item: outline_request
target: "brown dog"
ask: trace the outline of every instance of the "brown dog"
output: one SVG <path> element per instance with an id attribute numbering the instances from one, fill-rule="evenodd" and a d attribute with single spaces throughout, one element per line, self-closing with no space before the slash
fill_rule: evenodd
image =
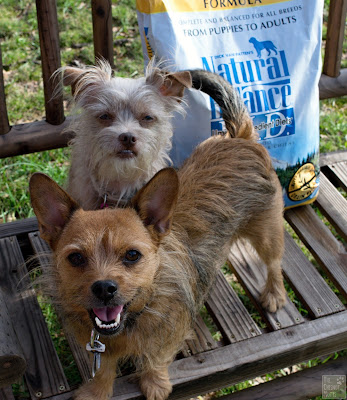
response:
<path id="1" fill-rule="evenodd" d="M 283 206 L 281 188 L 267 152 L 257 141 L 250 119 L 240 99 L 239 102 L 228 125 L 233 137 L 214 137 L 202 143 L 178 172 L 170 168 L 161 170 L 136 194 L 129 208 L 85 211 L 62 189 L 44 174 L 33 174 L 30 183 L 32 204 L 38 219 L 41 235 L 52 247 L 54 258 L 51 274 L 56 290 L 55 297 L 63 312 L 65 319 L 83 346 L 89 341 L 92 328 L 98 332 L 107 348 L 101 359 L 101 368 L 92 381 L 80 387 L 76 394 L 76 400 L 105 400 L 112 393 L 117 361 L 132 356 L 137 368 L 141 390 L 149 400 L 166 400 L 172 389 L 168 372 L 168 367 L 190 332 L 194 318 L 207 295 L 219 268 L 226 260 L 230 244 L 239 237 L 248 238 L 268 268 L 268 279 L 262 295 L 263 305 L 273 312 L 285 303 L 285 291 L 282 280 L 281 263 L 283 248 Z"/>

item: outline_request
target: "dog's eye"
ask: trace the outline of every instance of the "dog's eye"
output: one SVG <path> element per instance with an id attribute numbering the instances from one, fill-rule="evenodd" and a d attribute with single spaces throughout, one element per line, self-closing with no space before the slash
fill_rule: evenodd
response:
<path id="1" fill-rule="evenodd" d="M 130 264 L 138 262 L 142 256 L 142 255 L 139 251 L 135 250 L 128 250 L 125 254 L 124 258 L 123 259 L 123 263 L 128 264 Z"/>
<path id="2" fill-rule="evenodd" d="M 106 113 L 101 115 L 100 114 L 99 119 L 104 121 L 111 120 L 112 118 L 110 114 Z"/>
<path id="3" fill-rule="evenodd" d="M 76 252 L 74 253 L 72 253 L 67 257 L 69 261 L 73 266 L 78 267 L 83 266 L 86 264 L 86 260 L 84 256 L 80 253 Z"/>
<path id="4" fill-rule="evenodd" d="M 143 117 L 142 120 L 148 122 L 155 120 L 154 119 L 152 116 L 148 115 L 147 115 Z"/>

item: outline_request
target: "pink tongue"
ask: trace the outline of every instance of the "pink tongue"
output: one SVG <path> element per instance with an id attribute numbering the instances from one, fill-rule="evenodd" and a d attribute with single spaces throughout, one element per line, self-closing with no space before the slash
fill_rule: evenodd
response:
<path id="1" fill-rule="evenodd" d="M 94 308 L 93 311 L 98 318 L 103 322 L 107 322 L 115 320 L 117 316 L 121 313 L 123 309 L 123 305 L 118 305 L 120 306 L 112 307 Z"/>

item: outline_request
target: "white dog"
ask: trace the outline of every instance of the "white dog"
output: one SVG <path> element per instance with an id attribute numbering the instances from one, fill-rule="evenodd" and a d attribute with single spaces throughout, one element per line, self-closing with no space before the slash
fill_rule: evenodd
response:
<path id="1" fill-rule="evenodd" d="M 78 110 L 69 129 L 74 131 L 75 136 L 71 143 L 72 149 L 72 158 L 67 190 L 74 199 L 86 210 L 95 209 L 106 206 L 126 204 L 136 191 L 152 178 L 156 172 L 168 165 L 171 146 L 172 128 L 171 119 L 175 111 L 180 113 L 184 112 L 181 101 L 185 88 L 190 88 L 192 84 L 189 72 L 168 73 L 150 63 L 144 77 L 136 79 L 113 77 L 110 65 L 105 61 L 99 61 L 97 66 L 84 69 L 69 67 L 62 68 L 64 86 L 71 86 L 74 100 Z"/>

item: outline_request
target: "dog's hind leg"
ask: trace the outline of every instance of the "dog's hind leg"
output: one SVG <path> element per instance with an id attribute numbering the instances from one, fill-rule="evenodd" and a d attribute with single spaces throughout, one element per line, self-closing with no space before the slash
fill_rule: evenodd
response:
<path id="1" fill-rule="evenodd" d="M 265 287 L 261 295 L 260 300 L 263 307 L 267 309 L 271 312 L 274 312 L 283 307 L 286 301 L 286 294 L 283 282 L 283 279 L 281 267 L 281 260 L 273 260 L 267 264 L 268 275 Z"/>
<path id="2" fill-rule="evenodd" d="M 274 312 L 285 304 L 286 300 L 286 292 L 284 287 L 281 264 L 284 250 L 284 236 L 282 214 L 277 212 L 275 216 L 272 210 L 258 215 L 250 224 L 246 236 L 250 241 L 261 259 L 267 265 L 267 278 L 266 283 L 260 298 L 263 307 L 267 309 L 271 312 Z"/>

